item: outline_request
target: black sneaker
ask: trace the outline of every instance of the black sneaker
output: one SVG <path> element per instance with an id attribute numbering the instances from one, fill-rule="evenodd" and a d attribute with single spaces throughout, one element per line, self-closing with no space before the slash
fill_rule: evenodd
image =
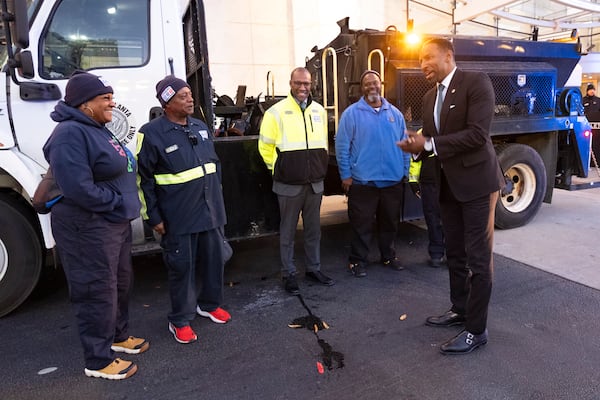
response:
<path id="1" fill-rule="evenodd" d="M 293 295 L 298 295 L 300 292 L 299 288 L 295 275 L 290 275 L 288 276 L 283 278 L 284 288 L 287 292 Z"/>
<path id="2" fill-rule="evenodd" d="M 351 263 L 347 266 L 349 267 L 349 271 L 356 277 L 364 277 L 367 275 L 365 267 L 362 264 L 358 263 Z"/>
<path id="3" fill-rule="evenodd" d="M 390 259 L 384 260 L 383 259 L 382 264 L 387 267 L 391 267 L 393 269 L 397 271 L 400 271 L 404 269 L 400 262 L 397 258 L 392 258 L 394 259 Z"/>

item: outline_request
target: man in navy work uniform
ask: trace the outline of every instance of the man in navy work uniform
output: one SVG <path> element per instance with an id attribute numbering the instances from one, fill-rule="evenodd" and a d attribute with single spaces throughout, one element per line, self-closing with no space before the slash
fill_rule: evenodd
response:
<path id="1" fill-rule="evenodd" d="M 169 329 L 179 343 L 192 343 L 198 338 L 189 323 L 197 313 L 217 323 L 227 323 L 231 318 L 229 313 L 220 307 L 223 296 L 223 228 L 226 218 L 221 186 L 220 163 L 214 147 L 213 138 L 204 122 L 190 117 L 194 109 L 194 102 L 189 84 L 173 76 L 167 76 L 156 85 L 157 97 L 164 110 L 164 115 L 142 126 L 138 134 L 138 158 L 142 204 L 142 217 L 156 232 L 162 235 L 163 258 L 167 268 L 172 309 L 168 315 Z M 202 281 L 197 294 L 196 283 L 196 267 Z"/>

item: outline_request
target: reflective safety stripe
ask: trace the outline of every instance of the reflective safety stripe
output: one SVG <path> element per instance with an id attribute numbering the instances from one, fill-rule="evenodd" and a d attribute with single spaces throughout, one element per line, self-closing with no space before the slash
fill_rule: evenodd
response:
<path id="1" fill-rule="evenodd" d="M 188 182 L 202 177 L 209 174 L 216 173 L 217 168 L 215 163 L 209 163 L 184 171 L 174 174 L 162 174 L 154 175 L 155 180 L 156 184 L 161 185 L 169 185 L 180 184 Z"/>
<path id="2" fill-rule="evenodd" d="M 136 137 L 136 149 L 135 156 L 137 161 L 137 159 L 138 155 L 141 150 L 143 142 L 145 136 L 143 132 L 139 132 L 139 130 Z"/>

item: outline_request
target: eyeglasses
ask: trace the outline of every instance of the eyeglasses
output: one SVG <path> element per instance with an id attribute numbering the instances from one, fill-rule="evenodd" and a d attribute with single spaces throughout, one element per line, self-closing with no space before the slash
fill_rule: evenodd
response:
<path id="1" fill-rule="evenodd" d="M 302 86 L 309 87 L 311 86 L 311 82 L 292 81 L 292 84 L 296 86 Z"/>

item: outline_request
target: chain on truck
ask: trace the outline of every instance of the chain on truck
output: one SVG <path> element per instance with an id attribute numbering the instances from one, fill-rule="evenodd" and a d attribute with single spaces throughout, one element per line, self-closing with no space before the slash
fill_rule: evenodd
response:
<path id="1" fill-rule="evenodd" d="M 239 87 L 235 100 L 212 92 L 202 0 L 116 0 L 109 2 L 93 0 L 0 0 L 4 34 L 0 91 L 0 317 L 12 311 L 28 297 L 47 268 L 57 265 L 49 216 L 35 214 L 30 200 L 47 167 L 41 149 L 55 125 L 48 116 L 62 95 L 68 78 L 74 70 L 84 69 L 108 79 L 115 90 L 116 103 L 109 129 L 134 152 L 137 128 L 162 113 L 155 98 L 154 84 L 168 73 L 187 78 L 197 104 L 195 116 L 205 120 L 209 127 L 215 126 L 215 145 L 222 163 L 222 177 L 227 216 L 226 236 L 233 240 L 277 233 L 279 221 L 278 204 L 271 190 L 272 179 L 257 151 L 257 133 L 264 110 L 283 97 L 274 95 L 246 97 L 244 85 Z M 550 202 L 554 185 L 568 186 L 572 175 L 587 177 L 590 154 L 590 127 L 583 114 L 579 88 L 562 88 L 580 57 L 575 44 L 531 42 L 491 38 L 454 37 L 458 67 L 488 71 L 496 91 L 496 113 L 492 134 L 508 184 L 497 206 L 497 227 L 508 228 L 523 225 L 535 215 L 542 201 Z M 421 97 L 429 87 L 418 68 L 418 47 L 408 45 L 405 35 L 390 28 L 384 31 L 350 31 L 347 20 L 340 21 L 341 33 L 325 49 L 314 48 L 315 56 L 306 63 L 313 74 L 313 94 L 329 111 L 331 151 L 339 114 L 361 95 L 357 80 L 365 68 L 379 69 L 384 79 L 384 95 L 403 112 L 410 127 L 418 128 L 421 122 Z M 158 250 L 158 239 L 139 218 L 132 222 L 135 254 Z M 406 189 L 401 219 L 410 220 L 422 217 L 420 200 Z M 324 194 L 341 194 L 340 180 L 332 150 Z"/>

